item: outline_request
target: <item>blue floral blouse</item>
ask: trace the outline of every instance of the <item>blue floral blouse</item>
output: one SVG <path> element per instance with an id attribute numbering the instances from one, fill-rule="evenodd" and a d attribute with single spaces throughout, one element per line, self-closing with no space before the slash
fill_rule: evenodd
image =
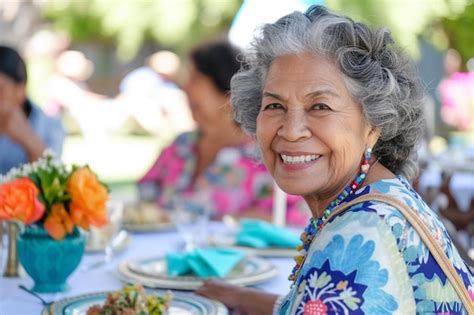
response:
<path id="1" fill-rule="evenodd" d="M 295 283 L 281 305 L 279 314 L 417 314 L 466 314 L 466 311 L 449 281 L 417 233 L 397 209 L 387 204 L 373 201 L 358 204 L 331 219 L 315 237 L 309 250 L 307 258 Z M 402 176 L 392 179 L 379 181 L 363 188 L 347 198 L 346 202 L 364 194 L 373 193 L 387 194 L 403 200 L 411 207 L 417 210 L 436 238 L 444 240 L 444 247 L 446 254 L 466 286 L 472 300 L 474 300 L 474 271 L 463 261 L 442 224 L 433 212 Z"/>

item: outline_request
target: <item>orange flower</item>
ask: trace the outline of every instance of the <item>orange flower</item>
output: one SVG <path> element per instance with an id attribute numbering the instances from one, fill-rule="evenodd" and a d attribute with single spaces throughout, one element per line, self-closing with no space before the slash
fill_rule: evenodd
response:
<path id="1" fill-rule="evenodd" d="M 91 224 L 95 226 L 101 226 L 107 222 L 107 215 L 106 204 L 108 197 L 107 189 L 99 182 L 95 174 L 87 167 L 82 167 L 73 172 L 67 184 L 67 190 L 71 197 L 71 201 L 70 208 L 72 221 L 83 228 L 88 229 Z"/>
<path id="2" fill-rule="evenodd" d="M 44 222 L 44 227 L 47 231 L 50 236 L 57 240 L 63 240 L 66 234 L 71 234 L 74 228 L 74 224 L 71 219 L 67 212 L 62 203 L 53 204 L 51 212 Z"/>
<path id="3" fill-rule="evenodd" d="M 31 179 L 27 178 L 19 178 L 0 185 L 0 220 L 7 220 L 16 219 L 28 224 L 33 223 L 41 218 L 45 210 L 44 206 L 38 199 L 38 195 L 39 191 Z"/>

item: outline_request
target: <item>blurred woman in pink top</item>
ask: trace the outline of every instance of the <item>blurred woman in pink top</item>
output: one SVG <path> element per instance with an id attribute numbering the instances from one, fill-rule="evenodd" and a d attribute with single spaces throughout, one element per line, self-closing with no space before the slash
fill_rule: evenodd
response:
<path id="1" fill-rule="evenodd" d="M 239 50 L 226 41 L 215 41 L 195 48 L 190 54 L 190 61 L 187 69 L 188 75 L 184 90 L 187 94 L 193 117 L 197 124 L 197 130 L 179 135 L 172 144 L 163 150 L 155 163 L 139 182 L 140 192 L 145 199 L 155 198 L 160 207 L 172 209 L 174 204 L 185 202 L 197 207 L 205 208 L 217 219 L 226 214 L 230 214 L 236 217 L 251 217 L 272 220 L 273 180 L 256 157 L 257 149 L 251 138 L 243 132 L 233 119 L 230 107 L 230 78 L 240 69 Z M 309 214 L 302 198 L 288 195 L 287 223 L 298 225 L 304 224 Z"/>

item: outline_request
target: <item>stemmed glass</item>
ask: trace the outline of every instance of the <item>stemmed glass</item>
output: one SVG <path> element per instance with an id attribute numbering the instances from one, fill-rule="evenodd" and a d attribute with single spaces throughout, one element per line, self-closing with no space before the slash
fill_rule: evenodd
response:
<path id="1" fill-rule="evenodd" d="M 203 244 L 207 237 L 207 231 L 210 213 L 203 205 L 184 199 L 177 199 L 174 203 L 173 209 L 170 210 L 170 216 L 177 229 L 179 234 L 185 242 L 184 249 L 186 251 L 191 251 Z"/>
<path id="2" fill-rule="evenodd" d="M 113 242 L 115 238 L 121 229 L 122 228 L 123 216 L 124 207 L 123 202 L 116 200 L 109 200 L 107 204 L 108 217 L 108 221 L 104 228 L 106 243 L 105 250 L 104 248 L 105 255 L 104 259 L 107 264 L 112 260 L 113 256 Z"/>
<path id="3" fill-rule="evenodd" d="M 98 228 L 91 226 L 89 233 L 89 244 L 96 245 L 98 244 L 104 246 L 104 255 L 103 259 L 89 266 L 87 269 L 95 268 L 111 262 L 113 257 L 114 245 L 114 240 L 117 236 L 122 227 L 123 215 L 124 206 L 122 201 L 116 200 L 109 200 L 107 203 L 107 223 L 103 226 Z"/>
<path id="4" fill-rule="evenodd" d="M 4 271 L 3 270 L 3 250 L 4 250 L 3 246 L 4 242 L 3 240 L 4 228 L 4 224 L 2 220 L 0 220 L 0 272 Z"/>

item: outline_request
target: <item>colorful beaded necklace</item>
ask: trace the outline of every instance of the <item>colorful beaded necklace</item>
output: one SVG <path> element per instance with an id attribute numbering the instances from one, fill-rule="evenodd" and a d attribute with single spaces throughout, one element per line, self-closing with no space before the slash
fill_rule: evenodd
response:
<path id="1" fill-rule="evenodd" d="M 369 161 L 373 150 L 369 147 L 364 154 L 364 159 L 361 165 L 361 171 L 352 182 L 352 183 L 345 188 L 330 204 L 324 211 L 322 216 L 318 218 L 312 217 L 308 225 L 304 230 L 300 237 L 302 244 L 297 246 L 298 255 L 294 257 L 296 263 L 288 279 L 294 283 L 297 279 L 310 247 L 312 241 L 318 232 L 322 229 L 325 224 L 327 219 L 335 208 L 349 195 L 358 189 L 366 177 L 370 166 Z"/>

